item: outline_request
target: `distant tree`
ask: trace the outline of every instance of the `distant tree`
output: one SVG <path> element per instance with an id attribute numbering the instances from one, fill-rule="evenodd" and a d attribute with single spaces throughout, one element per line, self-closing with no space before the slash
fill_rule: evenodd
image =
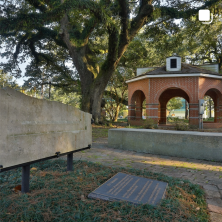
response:
<path id="1" fill-rule="evenodd" d="M 182 43 L 180 47 L 181 52 L 185 55 L 187 61 L 194 65 L 197 65 L 205 63 L 218 63 L 221 70 L 222 68 L 222 34 L 221 15 L 222 11 L 221 6 L 221 1 L 213 7 L 208 7 L 213 15 L 213 22 L 208 25 L 204 25 L 199 21 L 197 16 L 193 16 L 188 20 L 183 20 L 182 27 L 178 33 L 181 37 Z"/>
<path id="2" fill-rule="evenodd" d="M 52 88 L 51 93 L 51 95 L 50 100 L 52 101 L 56 101 L 61 102 L 65 104 L 71 105 L 77 108 L 80 108 L 80 104 L 81 96 L 77 94 L 79 93 L 73 92 L 68 92 L 70 93 L 65 92 L 60 88 Z"/>
<path id="3" fill-rule="evenodd" d="M 13 81 L 13 77 L 10 75 L 6 73 L 3 73 L 2 69 L 1 71 L 0 69 L 0 88 L 8 86 L 12 88 L 18 88 L 18 85 L 14 79 Z"/>
<path id="4" fill-rule="evenodd" d="M 120 110 L 121 111 L 127 105 L 128 105 L 127 99 L 128 95 L 127 89 L 128 89 L 126 82 L 125 84 L 126 79 L 128 79 L 130 75 L 128 70 L 122 67 L 117 69 L 115 75 L 112 76 L 107 86 L 104 97 L 105 99 L 105 109 L 107 114 L 111 121 L 116 122 L 118 118 Z"/>
<path id="5" fill-rule="evenodd" d="M 168 103 L 167 104 L 167 109 L 171 114 L 171 111 L 177 109 L 181 109 L 183 105 L 180 97 L 175 97 L 171 99 L 170 99 Z"/>
<path id="6" fill-rule="evenodd" d="M 185 119 L 188 119 L 189 111 L 189 105 L 187 101 L 185 99 Z"/>
<path id="7" fill-rule="evenodd" d="M 214 110 L 214 104 L 213 99 L 209 96 L 205 96 L 204 98 L 205 102 L 204 106 L 205 104 L 205 110 L 209 112 L 209 118 L 213 117 L 212 116 L 211 112 L 212 114 L 212 110 Z"/>

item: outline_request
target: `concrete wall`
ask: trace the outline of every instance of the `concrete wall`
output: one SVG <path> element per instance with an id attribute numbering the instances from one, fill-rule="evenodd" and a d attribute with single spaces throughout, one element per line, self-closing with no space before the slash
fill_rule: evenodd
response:
<path id="1" fill-rule="evenodd" d="M 189 158 L 201 159 L 218 161 L 222 161 L 222 133 L 193 132 L 185 131 L 161 130 L 137 129 L 110 129 L 108 133 L 108 143 L 109 147 L 127 150 L 156 154 Z"/>
<path id="2" fill-rule="evenodd" d="M 23 163 L 36 160 L 50 156 L 54 156 L 57 151 L 63 153 L 86 147 L 93 142 L 92 141 L 91 114 L 86 113 L 79 110 L 74 107 L 57 102 L 50 101 L 33 98 L 25 95 L 8 87 L 0 90 L 0 163 L 4 168 Z"/>

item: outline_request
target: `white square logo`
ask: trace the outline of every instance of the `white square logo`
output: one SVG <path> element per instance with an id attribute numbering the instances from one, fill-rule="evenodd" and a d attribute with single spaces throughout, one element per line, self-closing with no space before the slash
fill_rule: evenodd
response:
<path id="1" fill-rule="evenodd" d="M 202 10 L 199 10 L 199 21 L 210 21 L 210 10 L 206 9 Z"/>

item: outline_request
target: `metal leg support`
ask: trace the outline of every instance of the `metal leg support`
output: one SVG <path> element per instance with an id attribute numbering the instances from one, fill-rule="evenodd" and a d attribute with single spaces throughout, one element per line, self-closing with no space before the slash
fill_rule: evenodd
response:
<path id="1" fill-rule="evenodd" d="M 73 153 L 69 153 L 71 154 L 67 154 L 67 171 L 73 171 Z"/>
<path id="2" fill-rule="evenodd" d="M 22 166 L 22 180 L 21 191 L 22 193 L 26 193 L 29 192 L 29 188 L 30 172 L 30 165 L 25 165 L 27 166 Z"/>

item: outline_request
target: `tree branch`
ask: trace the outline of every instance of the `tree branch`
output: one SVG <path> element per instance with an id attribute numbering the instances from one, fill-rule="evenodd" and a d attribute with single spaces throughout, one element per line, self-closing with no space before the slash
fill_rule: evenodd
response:
<path id="1" fill-rule="evenodd" d="M 169 7 L 164 7 L 166 6 L 159 7 L 161 11 L 161 15 L 163 16 L 167 15 L 171 18 L 179 19 L 182 18 L 190 18 L 190 16 L 197 14 L 200 9 L 204 9 L 208 7 L 210 7 L 217 3 L 222 2 L 219 0 L 208 0 L 210 1 L 206 1 L 204 5 L 200 7 L 194 8 L 196 9 L 189 9 L 185 11 L 183 10 L 178 10 L 177 8 Z"/>
<path id="2" fill-rule="evenodd" d="M 119 14 L 121 18 L 121 27 L 120 42 L 122 42 L 126 44 L 130 43 L 129 42 L 128 36 L 129 32 L 129 5 L 128 0 L 118 0 L 119 6 L 120 6 L 120 10 Z"/>
<path id="3" fill-rule="evenodd" d="M 104 93 L 104 95 L 109 96 L 113 99 L 115 100 L 119 99 L 117 100 L 121 102 L 120 103 L 127 106 L 128 104 L 128 100 L 125 99 L 120 97 L 116 94 L 112 92 L 105 90 Z"/>
<path id="4" fill-rule="evenodd" d="M 44 6 L 41 1 L 37 0 L 27 0 L 28 3 L 37 9 L 38 9 L 42 12 L 46 12 L 47 11 L 47 7 Z"/>

